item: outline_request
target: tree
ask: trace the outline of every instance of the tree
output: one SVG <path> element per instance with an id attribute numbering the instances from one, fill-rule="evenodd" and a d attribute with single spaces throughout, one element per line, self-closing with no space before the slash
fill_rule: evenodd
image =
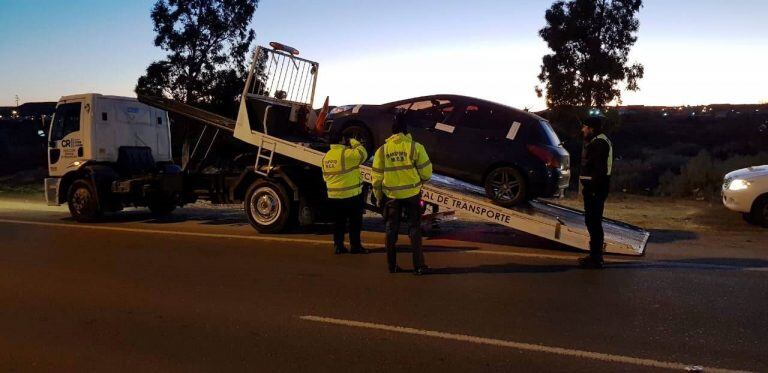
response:
<path id="1" fill-rule="evenodd" d="M 146 70 L 146 74 L 139 78 L 135 90 L 137 94 L 162 96 L 206 108 L 224 115 L 232 115 L 237 107 L 237 100 L 242 91 L 247 72 L 246 58 L 255 34 L 248 26 L 260 0 L 157 0 L 151 13 L 156 34 L 154 45 L 168 52 L 165 59 L 151 63 Z"/>
<path id="2" fill-rule="evenodd" d="M 635 91 L 639 89 L 637 81 L 643 77 L 644 67 L 640 63 L 628 65 L 628 54 L 637 39 L 636 35 L 639 25 L 636 15 L 642 5 L 642 0 L 569 0 L 555 2 L 546 12 L 545 17 L 547 25 L 538 32 L 553 53 L 543 56 L 539 79 L 544 85 L 544 90 L 537 85 L 536 91 L 540 98 L 546 90 L 547 107 L 557 110 L 564 107 L 594 107 L 603 108 L 612 101 L 621 102 L 621 93 L 619 84 L 624 82 L 627 90 Z"/>

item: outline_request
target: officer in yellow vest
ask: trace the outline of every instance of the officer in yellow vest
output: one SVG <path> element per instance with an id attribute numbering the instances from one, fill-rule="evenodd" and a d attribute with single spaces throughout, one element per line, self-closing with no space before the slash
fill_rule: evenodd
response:
<path id="1" fill-rule="evenodd" d="M 408 217 L 409 236 L 413 253 L 414 274 L 421 275 L 427 271 L 422 250 L 420 221 L 421 217 L 421 185 L 431 178 L 432 172 L 432 166 L 428 156 L 423 146 L 412 139 L 411 135 L 407 133 L 407 119 L 405 114 L 399 113 L 395 118 L 392 129 L 392 134 L 380 148 L 375 152 L 372 170 L 373 188 L 374 194 L 377 200 L 382 207 L 385 219 L 387 260 L 390 273 L 402 272 L 396 263 L 396 245 L 400 223 L 401 214 L 404 210 Z"/>
<path id="2" fill-rule="evenodd" d="M 587 268 L 602 268 L 603 264 L 604 233 L 602 223 L 605 202 L 609 192 L 613 158 L 613 150 L 612 143 L 602 131 L 604 121 L 599 117 L 589 117 L 582 125 L 582 132 L 585 142 L 585 146 L 582 153 L 582 164 L 580 178 L 584 200 L 585 221 L 590 237 L 590 255 L 579 260 L 580 266 Z"/>
<path id="3" fill-rule="evenodd" d="M 365 254 L 369 252 L 362 247 L 360 238 L 364 208 L 364 203 L 362 197 L 362 180 L 359 167 L 368 157 L 365 147 L 358 141 L 354 139 L 349 139 L 349 146 L 345 145 L 348 141 L 339 135 L 335 135 L 331 140 L 332 144 L 330 149 L 323 158 L 322 165 L 323 177 L 326 184 L 329 199 L 334 215 L 334 254 L 343 254 L 349 252 L 355 254 Z M 351 247 L 350 252 L 344 246 L 344 236 L 347 224 L 349 224 L 349 236 Z"/>

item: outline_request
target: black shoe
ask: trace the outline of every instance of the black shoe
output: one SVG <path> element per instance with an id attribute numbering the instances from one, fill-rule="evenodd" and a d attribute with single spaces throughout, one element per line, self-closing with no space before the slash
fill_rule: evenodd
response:
<path id="1" fill-rule="evenodd" d="M 335 246 L 334 253 L 335 254 L 347 254 L 349 251 L 343 246 Z"/>
<path id="2" fill-rule="evenodd" d="M 604 262 L 595 260 L 591 257 L 587 256 L 588 257 L 579 258 L 578 261 L 579 267 L 589 269 L 599 269 L 603 268 L 603 263 Z"/>
<path id="3" fill-rule="evenodd" d="M 394 266 L 396 267 L 390 267 L 389 270 L 390 273 L 400 273 L 404 272 L 403 269 L 398 266 Z"/>
<path id="4" fill-rule="evenodd" d="M 361 246 L 362 247 L 352 248 L 350 251 L 351 254 L 368 254 L 370 251 L 366 249 Z"/>
<path id="5" fill-rule="evenodd" d="M 413 274 L 417 276 L 421 276 L 429 273 L 430 269 L 426 266 L 421 266 L 423 267 L 419 267 L 414 270 Z"/>

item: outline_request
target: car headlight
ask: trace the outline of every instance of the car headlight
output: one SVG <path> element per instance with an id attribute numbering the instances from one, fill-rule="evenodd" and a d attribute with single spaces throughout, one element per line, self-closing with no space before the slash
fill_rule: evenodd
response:
<path id="1" fill-rule="evenodd" d="M 728 187 L 728 189 L 734 191 L 747 189 L 751 184 L 749 181 L 740 179 L 736 179 L 732 181 Z"/>

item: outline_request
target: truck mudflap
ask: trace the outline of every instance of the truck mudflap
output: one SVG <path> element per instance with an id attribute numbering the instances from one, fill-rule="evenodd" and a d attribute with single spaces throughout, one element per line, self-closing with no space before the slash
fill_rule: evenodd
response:
<path id="1" fill-rule="evenodd" d="M 62 178 L 45 178 L 44 183 L 45 192 L 46 200 L 48 206 L 59 206 L 59 186 Z"/>

